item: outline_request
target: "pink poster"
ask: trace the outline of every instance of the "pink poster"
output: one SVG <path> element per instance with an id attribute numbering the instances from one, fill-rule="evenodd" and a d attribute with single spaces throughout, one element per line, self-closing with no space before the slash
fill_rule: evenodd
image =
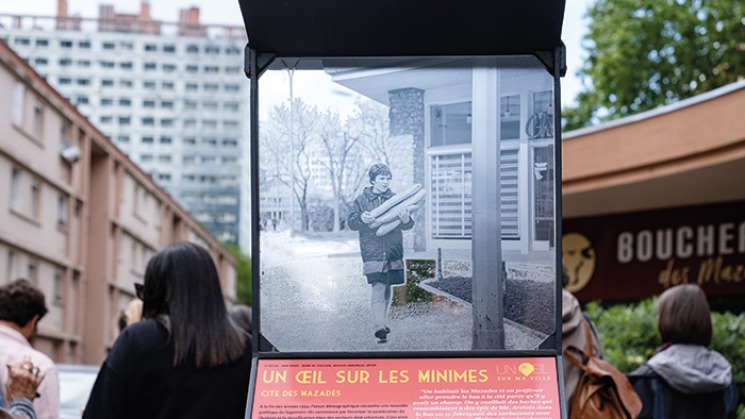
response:
<path id="1" fill-rule="evenodd" d="M 555 357 L 532 357 L 528 358 L 344 359 L 259 360 L 255 384 L 251 417 L 260 419 L 331 418 L 378 418 L 382 419 L 427 418 L 561 418 Z"/>

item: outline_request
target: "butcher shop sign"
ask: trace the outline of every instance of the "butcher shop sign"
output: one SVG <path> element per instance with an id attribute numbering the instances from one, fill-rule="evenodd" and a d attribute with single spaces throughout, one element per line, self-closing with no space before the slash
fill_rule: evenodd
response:
<path id="1" fill-rule="evenodd" d="M 730 203 L 564 220 L 562 246 L 564 270 L 568 279 L 567 288 L 583 300 L 597 299 L 608 300 L 636 300 L 658 294 L 665 289 L 683 283 L 699 284 L 709 296 L 745 294 L 745 202 Z"/>

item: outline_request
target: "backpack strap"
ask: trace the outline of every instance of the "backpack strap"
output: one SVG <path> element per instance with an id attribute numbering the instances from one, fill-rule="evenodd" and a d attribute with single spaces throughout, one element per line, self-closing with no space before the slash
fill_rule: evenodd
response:
<path id="1" fill-rule="evenodd" d="M 594 346 L 592 339 L 592 331 L 588 321 L 582 317 L 581 322 L 584 326 L 587 341 L 586 350 L 581 349 L 573 345 L 568 347 L 563 351 L 566 358 L 574 365 L 583 370 L 585 369 L 585 365 L 590 358 L 595 356 Z M 582 355 L 582 362 L 570 353 L 573 351 L 577 352 Z"/>
<path id="2" fill-rule="evenodd" d="M 593 339 L 593 335 L 591 327 L 589 324 L 588 320 L 583 317 L 581 322 L 584 324 L 585 334 L 586 332 L 587 351 L 590 358 L 595 356 L 594 350 Z"/>

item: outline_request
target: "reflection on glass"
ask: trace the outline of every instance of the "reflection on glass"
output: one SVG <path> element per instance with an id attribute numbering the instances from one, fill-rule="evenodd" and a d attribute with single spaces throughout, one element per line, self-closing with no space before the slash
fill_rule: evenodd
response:
<path id="1" fill-rule="evenodd" d="M 492 349 L 535 350 L 555 329 L 555 189 L 553 131 L 553 77 L 531 57 L 443 60 L 335 60 L 323 70 L 269 69 L 259 81 L 261 101 L 259 150 L 261 283 L 261 334 L 280 351 L 440 351 L 473 349 L 475 304 L 502 304 L 504 318 L 494 320 L 504 327 L 504 347 Z M 474 186 L 491 182 L 476 161 L 483 144 L 498 144 L 487 165 L 495 168 L 494 200 L 500 208 L 475 208 Z M 474 257 L 474 237 L 501 237 L 501 252 L 494 248 L 493 261 L 502 261 L 489 274 L 474 278 L 473 272 L 484 272 L 483 261 Z M 502 281 L 502 301 L 474 301 L 472 290 L 479 281 Z M 370 273 L 388 274 L 401 268 L 405 275 L 403 286 L 387 278 L 391 286 L 376 290 Z M 381 163 L 390 169 L 390 177 L 372 179 L 369 168 Z M 481 230 L 472 228 L 479 216 L 498 221 Z M 366 246 L 374 241 L 376 247 L 372 254 Z"/>

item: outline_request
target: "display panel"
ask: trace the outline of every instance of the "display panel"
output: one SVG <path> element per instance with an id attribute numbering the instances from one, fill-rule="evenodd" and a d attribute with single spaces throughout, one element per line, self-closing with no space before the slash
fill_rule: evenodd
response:
<path id="1" fill-rule="evenodd" d="M 496 58 L 378 59 L 336 59 L 322 62 L 322 70 L 308 70 L 303 60 L 278 60 L 259 79 L 259 161 L 260 335 L 281 352 L 370 351 L 443 351 L 485 349 L 530 350 L 539 348 L 556 330 L 556 206 L 554 77 L 534 57 L 502 57 Z"/>
<path id="2" fill-rule="evenodd" d="M 306 359 L 284 360 L 260 359 L 256 373 L 252 405 L 248 407 L 252 417 L 271 419 L 282 419 L 317 417 L 334 418 L 371 417 L 390 418 L 441 417 L 460 418 L 502 417 L 561 418 L 556 359 L 552 357 L 531 357 L 527 358 L 374 359 Z"/>

